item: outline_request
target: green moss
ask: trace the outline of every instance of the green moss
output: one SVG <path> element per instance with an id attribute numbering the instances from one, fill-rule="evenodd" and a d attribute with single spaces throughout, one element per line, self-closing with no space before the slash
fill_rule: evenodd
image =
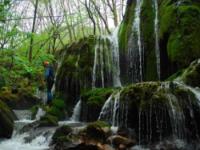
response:
<path id="1" fill-rule="evenodd" d="M 100 121 L 96 122 L 94 122 L 87 125 L 87 127 L 83 130 L 84 136 L 88 138 L 89 139 L 99 141 L 104 143 L 107 136 L 103 129 L 105 127 L 109 127 L 109 125 L 107 123 Z"/>
<path id="2" fill-rule="evenodd" d="M 94 126 L 98 126 L 102 128 L 107 127 L 111 128 L 109 127 L 111 126 L 107 123 L 103 121 L 98 121 L 100 120 L 96 121 L 91 123 L 90 122 L 88 126 L 91 126 L 89 125 Z"/>
<path id="3" fill-rule="evenodd" d="M 143 45 L 146 58 L 145 58 L 147 63 L 146 63 L 144 71 L 144 80 L 147 81 L 154 81 L 158 79 L 157 73 L 155 49 L 155 39 L 154 24 L 155 12 L 153 6 L 152 1 L 146 1 L 148 0 L 144 1 L 143 2 L 141 14 L 141 31 L 143 39 Z"/>
<path id="4" fill-rule="evenodd" d="M 200 75 L 200 65 L 199 60 L 195 60 L 197 61 L 193 61 L 188 68 L 184 69 L 184 71 L 178 76 L 176 77 L 178 78 L 184 82 L 184 83 L 194 87 L 200 87 L 200 79 L 199 81 Z"/>
<path id="5" fill-rule="evenodd" d="M 174 80 L 183 74 L 185 70 L 183 69 L 181 70 L 180 70 L 174 74 L 172 75 L 167 79 L 165 80 L 168 81 L 173 81 Z"/>
<path id="6" fill-rule="evenodd" d="M 40 122 L 40 127 L 47 126 L 58 126 L 58 121 L 57 117 L 56 117 L 52 115 L 46 114 L 45 116 L 41 117 Z"/>
<path id="7" fill-rule="evenodd" d="M 70 127 L 66 125 L 59 127 L 54 134 L 52 138 L 53 142 L 53 143 L 62 142 L 68 142 L 69 141 L 69 137 L 68 136 L 72 131 L 71 127 Z"/>
<path id="8" fill-rule="evenodd" d="M 113 90 L 114 89 L 106 88 L 97 88 L 86 92 L 82 94 L 82 100 L 87 102 L 87 104 L 94 105 L 92 104 L 97 105 L 103 105 L 107 98 L 112 94 Z"/>
<path id="9" fill-rule="evenodd" d="M 121 53 L 127 52 L 128 48 L 128 41 L 130 34 L 132 31 L 132 24 L 133 24 L 135 9 L 134 11 L 135 5 L 134 3 L 129 4 L 131 5 L 127 5 L 126 11 L 123 21 L 120 26 L 119 33 L 119 47 L 121 51 Z"/>
<path id="10" fill-rule="evenodd" d="M 157 89 L 160 84 L 159 82 L 145 82 L 147 83 L 143 83 L 133 84 L 127 87 L 122 90 L 120 99 L 123 101 L 128 101 L 129 104 L 137 106 L 137 108 L 141 108 L 144 109 L 153 101 L 151 101 L 152 99 L 155 100 L 156 96 L 153 94 L 156 93 Z"/>
<path id="11" fill-rule="evenodd" d="M 58 99 L 54 99 L 52 102 L 52 106 L 57 108 L 61 110 L 64 110 L 65 108 L 65 104 L 64 100 Z"/>
<path id="12" fill-rule="evenodd" d="M 180 2 L 180 4 L 177 3 L 179 2 L 174 2 L 171 0 L 166 0 L 161 3 L 160 10 L 160 38 L 164 40 L 167 44 L 167 50 L 169 61 L 173 64 L 175 64 L 178 69 L 181 69 L 187 66 L 192 61 L 195 59 L 200 57 L 200 53 L 199 46 L 200 48 L 200 43 L 198 39 L 200 39 L 200 7 L 194 2 L 190 1 L 186 1 Z M 169 37 L 168 39 L 164 39 L 164 35 L 168 35 Z"/>
<path id="13" fill-rule="evenodd" d="M 61 120 L 65 119 L 65 115 L 63 111 L 64 110 L 61 110 L 58 108 L 54 106 L 50 107 L 50 108 L 47 112 L 47 114 L 49 114 L 53 116 L 54 116 L 60 120 Z"/>

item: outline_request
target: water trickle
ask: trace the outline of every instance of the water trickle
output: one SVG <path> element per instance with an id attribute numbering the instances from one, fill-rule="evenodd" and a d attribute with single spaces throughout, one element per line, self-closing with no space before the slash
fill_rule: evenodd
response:
<path id="1" fill-rule="evenodd" d="M 119 123 L 120 120 L 119 118 L 120 112 L 120 92 L 119 92 L 115 95 L 114 96 L 114 105 L 113 109 L 112 122 L 112 126 L 119 126 L 120 125 L 120 121 Z"/>
<path id="2" fill-rule="evenodd" d="M 132 33 L 128 42 L 128 63 L 129 61 L 128 68 L 129 69 L 128 72 L 130 78 L 131 76 L 131 82 L 138 82 L 143 81 L 143 77 L 144 55 L 141 38 L 141 18 L 140 20 L 141 13 L 141 9 L 143 2 L 143 0 L 137 0 L 136 3 L 135 12 L 135 16 L 132 29 Z"/>
<path id="3" fill-rule="evenodd" d="M 94 53 L 94 61 L 93 65 L 92 78 L 92 88 L 96 88 L 97 77 L 99 73 L 100 74 L 101 86 L 102 87 L 106 86 L 105 85 L 104 76 L 105 75 L 104 70 L 104 50 L 103 43 L 105 42 L 103 37 L 99 36 L 96 41 L 96 43 L 94 51 L 95 55 Z"/>
<path id="4" fill-rule="evenodd" d="M 74 122 L 80 121 L 81 108 L 81 104 L 82 102 L 80 99 L 75 106 L 73 112 L 72 117 L 69 119 L 72 121 L 76 121 Z"/>
<path id="5" fill-rule="evenodd" d="M 101 120 L 102 118 L 107 120 L 108 119 L 106 115 L 110 113 L 111 109 L 109 108 L 111 108 L 113 95 L 111 95 L 106 101 L 103 106 L 101 110 L 100 114 L 98 118 L 98 120 Z"/>
<path id="6" fill-rule="evenodd" d="M 154 22 L 154 26 L 155 40 L 155 51 L 156 57 L 157 71 L 158 78 L 160 81 L 160 55 L 159 40 L 159 26 L 158 11 L 158 1 L 156 0 L 154 0 L 155 17 Z"/>
<path id="7" fill-rule="evenodd" d="M 107 121 L 109 123 L 114 127 L 125 126 L 127 126 L 128 114 L 128 110 L 126 110 L 124 109 L 128 107 L 127 104 L 128 103 L 124 103 L 120 102 L 120 95 L 121 91 L 112 94 L 106 101 L 103 106 L 98 119 L 101 120 Z"/>

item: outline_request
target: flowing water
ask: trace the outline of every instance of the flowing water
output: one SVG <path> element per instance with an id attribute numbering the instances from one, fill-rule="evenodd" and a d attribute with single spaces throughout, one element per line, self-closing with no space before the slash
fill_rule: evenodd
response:
<path id="1" fill-rule="evenodd" d="M 27 132 L 20 134 L 19 131 L 24 125 L 28 124 L 33 122 L 35 120 L 30 120 L 31 116 L 31 114 L 29 111 L 25 110 L 17 110 L 13 111 L 15 112 L 17 116 L 20 120 L 16 121 L 15 122 L 15 128 L 11 139 L 4 140 L 0 140 L 0 149 L 3 150 L 45 150 L 49 148 L 49 146 L 48 146 L 50 142 L 52 134 L 54 133 L 55 129 L 51 129 L 51 128 L 41 131 L 39 135 L 35 137 L 30 141 L 26 141 L 26 139 L 31 137 L 31 133 Z"/>
<path id="2" fill-rule="evenodd" d="M 76 122 L 80 121 L 81 109 L 81 105 L 82 101 L 80 99 L 75 106 L 73 110 L 73 113 L 71 118 L 70 119 L 71 121 Z"/>
<path id="3" fill-rule="evenodd" d="M 112 62 L 113 66 L 112 64 L 113 69 L 112 73 L 113 81 L 113 86 L 116 87 L 121 87 L 122 85 L 121 86 L 120 73 L 120 64 L 119 49 L 119 41 L 118 37 L 119 27 L 117 27 L 114 31 L 112 35 L 109 37 L 111 45 L 112 55 Z"/>
<path id="4" fill-rule="evenodd" d="M 159 16 L 158 11 L 158 1 L 156 0 L 154 0 L 155 17 L 154 21 L 154 25 L 155 39 L 155 51 L 156 57 L 157 71 L 158 78 L 160 81 L 160 55 L 159 40 L 159 23 L 158 14 Z"/>
<path id="5" fill-rule="evenodd" d="M 92 88 L 101 87 L 106 87 L 110 86 L 117 87 L 121 87 L 120 72 L 120 65 L 119 50 L 118 35 L 119 27 L 117 27 L 111 35 L 107 36 L 99 36 L 96 40 L 96 42 L 94 50 L 94 58 L 92 74 Z"/>
<path id="6" fill-rule="evenodd" d="M 103 120 L 111 124 L 113 128 L 114 127 L 118 127 L 123 125 L 123 126 L 127 127 L 127 123 L 128 109 L 127 109 L 128 107 L 126 103 L 124 103 L 120 102 L 120 95 L 121 91 L 116 92 L 118 93 L 113 93 L 106 101 L 103 106 L 99 115 L 98 120 Z"/>
<path id="7" fill-rule="evenodd" d="M 132 28 L 132 32 L 128 42 L 128 72 L 130 79 L 131 82 L 138 82 L 143 81 L 143 77 L 144 55 L 142 43 L 141 38 L 141 18 L 140 20 L 141 13 L 141 9 L 143 2 L 143 0 L 137 0 L 136 3 L 135 11 L 135 15 Z"/>

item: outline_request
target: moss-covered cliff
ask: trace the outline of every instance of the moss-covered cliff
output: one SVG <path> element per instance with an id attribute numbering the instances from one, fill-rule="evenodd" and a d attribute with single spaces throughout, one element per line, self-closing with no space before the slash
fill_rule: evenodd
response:
<path id="1" fill-rule="evenodd" d="M 183 68 L 187 66 L 194 60 L 200 57 L 199 43 L 198 39 L 200 39 L 200 8 L 199 2 L 190 0 L 175 0 L 177 1 L 169 0 L 158 0 L 158 17 L 159 21 L 158 25 L 159 29 L 158 29 L 160 53 L 161 61 L 161 79 L 165 79 L 174 73 Z M 155 40 L 155 10 L 154 1 L 143 0 L 140 17 L 141 27 L 141 38 L 142 46 L 144 53 L 144 69 L 143 69 L 145 81 L 154 80 L 158 79 L 156 68 Z M 134 14 L 136 2 L 137 1 L 129 0 L 126 12 L 124 18 L 123 22 L 121 23 L 119 35 L 121 65 L 121 70 L 126 74 L 121 77 L 128 81 L 128 68 L 122 66 L 127 65 L 128 63 L 128 50 L 130 47 L 130 39 L 134 38 L 132 32 L 133 32 Z"/>

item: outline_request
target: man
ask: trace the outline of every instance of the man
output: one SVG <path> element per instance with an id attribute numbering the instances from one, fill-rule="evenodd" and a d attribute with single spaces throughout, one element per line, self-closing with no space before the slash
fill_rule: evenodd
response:
<path id="1" fill-rule="evenodd" d="M 52 88 L 54 83 L 54 74 L 53 67 L 48 63 L 50 62 L 46 61 L 44 62 L 45 72 L 45 79 L 47 87 L 47 104 L 50 105 L 53 98 L 51 91 Z"/>

